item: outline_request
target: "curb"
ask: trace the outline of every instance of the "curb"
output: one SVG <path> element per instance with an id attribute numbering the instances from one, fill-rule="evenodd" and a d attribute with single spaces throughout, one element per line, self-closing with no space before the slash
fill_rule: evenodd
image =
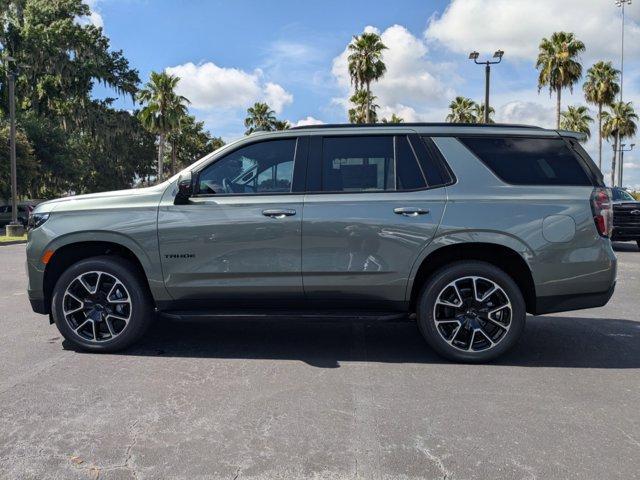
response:
<path id="1" fill-rule="evenodd" d="M 15 240 L 17 241 L 4 242 L 0 242 L 0 248 L 3 246 L 15 245 L 18 244 L 25 244 L 28 242 L 25 240 Z"/>

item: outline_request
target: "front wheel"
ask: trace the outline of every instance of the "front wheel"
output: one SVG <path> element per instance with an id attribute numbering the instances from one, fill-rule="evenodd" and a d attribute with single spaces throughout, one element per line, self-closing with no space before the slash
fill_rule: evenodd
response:
<path id="1" fill-rule="evenodd" d="M 513 279 L 502 270 L 486 262 L 474 261 L 460 261 L 444 267 L 434 274 L 424 286 L 417 307 L 417 320 L 421 332 L 431 347 L 442 356 L 454 361 L 474 363 L 486 362 L 499 356 L 515 344 L 524 330 L 526 315 L 526 310 L 523 296 Z"/>
<path id="2" fill-rule="evenodd" d="M 120 258 L 108 256 L 101 256 L 86 259 L 78 262 L 70 267 L 60 276 L 53 291 L 52 304 L 52 313 L 57 327 L 66 340 L 83 350 L 99 352 L 111 352 L 124 349 L 139 339 L 147 328 L 153 315 L 153 310 L 144 280 L 130 262 Z"/>

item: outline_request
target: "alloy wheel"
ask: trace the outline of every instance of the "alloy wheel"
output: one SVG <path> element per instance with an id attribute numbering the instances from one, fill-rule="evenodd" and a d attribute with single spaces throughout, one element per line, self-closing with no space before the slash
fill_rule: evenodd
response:
<path id="1" fill-rule="evenodd" d="M 454 348 L 466 352 L 474 352 L 485 351 L 495 347 L 506 337 L 510 327 L 513 311 L 510 299 L 503 289 L 495 282 L 486 278 L 478 276 L 465 276 L 452 281 L 441 290 L 437 297 L 433 311 L 433 317 L 437 331 L 444 341 Z"/>
<path id="2" fill-rule="evenodd" d="M 76 335 L 83 340 L 96 343 L 109 341 L 120 335 L 128 326 L 132 313 L 132 304 L 130 295 L 122 281 L 112 274 L 101 271 L 90 271 L 77 276 L 68 284 L 63 297 L 63 312 L 65 320 Z"/>

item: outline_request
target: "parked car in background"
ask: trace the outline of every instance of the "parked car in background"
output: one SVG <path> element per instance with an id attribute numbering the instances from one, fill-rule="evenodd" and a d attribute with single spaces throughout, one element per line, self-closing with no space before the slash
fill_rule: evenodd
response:
<path id="1" fill-rule="evenodd" d="M 640 249 L 640 201 L 636 200 L 630 193 L 623 189 L 618 187 L 612 188 L 613 211 L 613 222 L 612 241 L 635 241 Z"/>
<path id="2" fill-rule="evenodd" d="M 17 219 L 22 225 L 26 227 L 28 222 L 29 215 L 34 208 L 34 205 L 30 204 L 18 204 L 18 212 Z M 10 223 L 12 219 L 12 205 L 0 205 L 0 227 L 4 227 Z"/>
<path id="3" fill-rule="evenodd" d="M 174 317 L 282 314 L 283 310 L 321 317 L 337 312 L 362 316 L 415 315 L 420 331 L 434 350 L 453 361 L 484 362 L 512 348 L 524 330 L 526 313 L 541 314 L 606 305 L 616 286 L 616 258 L 611 246 L 611 202 L 601 173 L 571 133 L 511 125 L 404 124 L 403 126 L 316 126 L 253 134 L 218 150 L 167 181 L 153 187 L 64 198 L 40 204 L 31 216 L 27 253 L 29 298 L 35 312 L 49 314 L 65 338 L 81 349 L 102 352 L 123 349 L 139 339 L 158 313 Z"/>

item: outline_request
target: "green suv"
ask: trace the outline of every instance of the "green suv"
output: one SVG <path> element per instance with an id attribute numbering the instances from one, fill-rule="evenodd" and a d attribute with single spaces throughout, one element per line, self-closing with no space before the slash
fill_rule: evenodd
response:
<path id="1" fill-rule="evenodd" d="M 167 181 L 153 187 L 70 197 L 42 203 L 32 212 L 27 250 L 28 293 L 34 311 L 48 315 L 69 342 L 88 351 L 116 351 L 136 342 L 159 314 L 175 317 L 299 313 L 307 315 L 411 316 L 433 350 L 453 361 L 482 362 L 498 356 L 516 343 L 524 328 L 526 315 L 603 306 L 612 295 L 616 278 L 616 259 L 610 243 L 611 202 L 600 173 L 578 142 L 575 134 L 515 125 L 406 124 L 399 126 L 327 125 L 253 134 L 217 150 Z"/>

